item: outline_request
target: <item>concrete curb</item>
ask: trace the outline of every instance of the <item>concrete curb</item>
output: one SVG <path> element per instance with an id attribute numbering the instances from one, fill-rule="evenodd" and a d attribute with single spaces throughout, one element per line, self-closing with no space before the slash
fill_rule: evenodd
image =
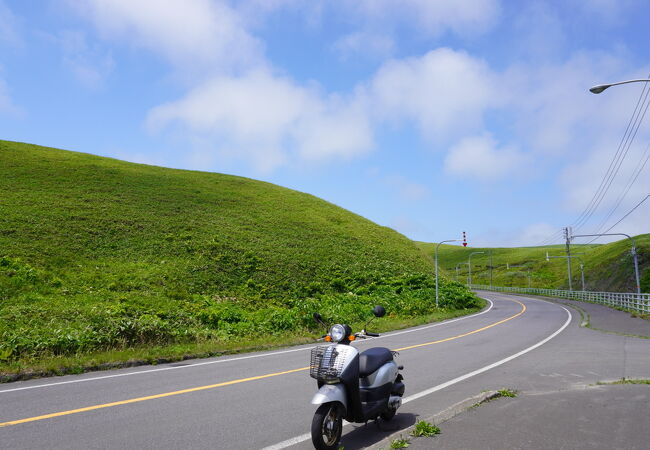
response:
<path id="1" fill-rule="evenodd" d="M 463 400 L 438 413 L 428 417 L 420 419 L 434 424 L 439 425 L 464 412 L 473 406 L 501 396 L 498 391 L 487 391 L 477 395 Z M 415 424 L 411 426 L 396 432 L 388 436 L 382 440 L 366 448 L 368 450 L 378 450 L 390 448 L 390 444 L 394 439 L 406 436 L 410 436 L 411 431 L 415 428 Z"/>

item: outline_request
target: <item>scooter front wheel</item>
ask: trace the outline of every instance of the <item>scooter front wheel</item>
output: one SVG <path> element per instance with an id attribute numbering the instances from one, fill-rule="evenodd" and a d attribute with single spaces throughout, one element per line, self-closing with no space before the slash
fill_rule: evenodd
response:
<path id="1" fill-rule="evenodd" d="M 338 450 L 338 445 L 340 441 L 342 432 L 342 424 L 344 412 L 341 402 L 329 402 L 319 406 L 315 413 L 312 421 L 311 432 L 312 441 L 314 446 L 317 450 Z"/>

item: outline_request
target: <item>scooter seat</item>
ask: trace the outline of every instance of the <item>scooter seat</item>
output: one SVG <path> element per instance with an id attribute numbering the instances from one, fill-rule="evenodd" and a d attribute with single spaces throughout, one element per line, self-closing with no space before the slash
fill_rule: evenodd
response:
<path id="1" fill-rule="evenodd" d="M 381 347 L 374 347 L 376 348 L 371 348 L 362 352 L 359 357 L 359 373 L 360 377 L 364 377 L 370 375 L 386 363 L 393 360 L 393 354 L 389 349 Z"/>

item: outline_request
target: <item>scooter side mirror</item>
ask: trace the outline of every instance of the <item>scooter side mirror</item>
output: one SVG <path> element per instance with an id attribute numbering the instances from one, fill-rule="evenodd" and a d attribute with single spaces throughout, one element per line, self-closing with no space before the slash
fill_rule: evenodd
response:
<path id="1" fill-rule="evenodd" d="M 318 323 L 324 326 L 326 326 L 323 320 L 321 315 L 317 312 L 316 311 L 313 315 L 314 320 Z"/>
<path id="2" fill-rule="evenodd" d="M 379 318 L 383 317 L 386 313 L 384 306 L 378 305 L 373 308 L 373 314 L 376 315 L 374 316 Z"/>

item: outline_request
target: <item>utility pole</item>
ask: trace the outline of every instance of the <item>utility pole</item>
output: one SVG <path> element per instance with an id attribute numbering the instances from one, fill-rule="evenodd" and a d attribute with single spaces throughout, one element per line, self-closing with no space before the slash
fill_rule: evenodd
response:
<path id="1" fill-rule="evenodd" d="M 450 242 L 454 242 L 461 241 L 458 239 L 455 239 L 451 240 L 445 240 L 438 243 L 435 248 L 435 291 L 436 307 L 437 309 L 439 305 L 438 282 L 438 250 L 439 246 L 443 243 Z"/>
<path id="2" fill-rule="evenodd" d="M 548 250 L 546 253 L 546 261 L 548 262 L 552 258 L 566 258 L 567 260 L 571 258 L 578 258 L 580 261 L 581 278 L 582 282 L 582 291 L 585 291 L 584 270 L 584 262 L 580 256 L 577 256 L 585 253 L 576 253 L 574 252 L 570 257 L 568 256 L 553 256 L 549 255 Z"/>
<path id="3" fill-rule="evenodd" d="M 602 234 L 587 234 L 570 236 L 570 238 L 581 237 L 593 237 L 595 236 L 599 237 L 604 236 L 624 236 L 628 238 L 631 242 L 631 253 L 633 258 L 634 272 L 636 284 L 636 288 L 637 294 L 641 294 L 640 287 L 640 280 L 638 264 L 638 257 L 634 238 L 626 234 L 622 233 L 606 233 Z M 568 248 L 568 242 L 567 245 Z"/>
<path id="4" fill-rule="evenodd" d="M 570 243 L 571 235 L 571 227 L 564 227 L 564 234 L 566 241 L 567 264 L 568 280 L 569 286 L 569 290 L 572 291 L 572 286 L 571 263 Z"/>

